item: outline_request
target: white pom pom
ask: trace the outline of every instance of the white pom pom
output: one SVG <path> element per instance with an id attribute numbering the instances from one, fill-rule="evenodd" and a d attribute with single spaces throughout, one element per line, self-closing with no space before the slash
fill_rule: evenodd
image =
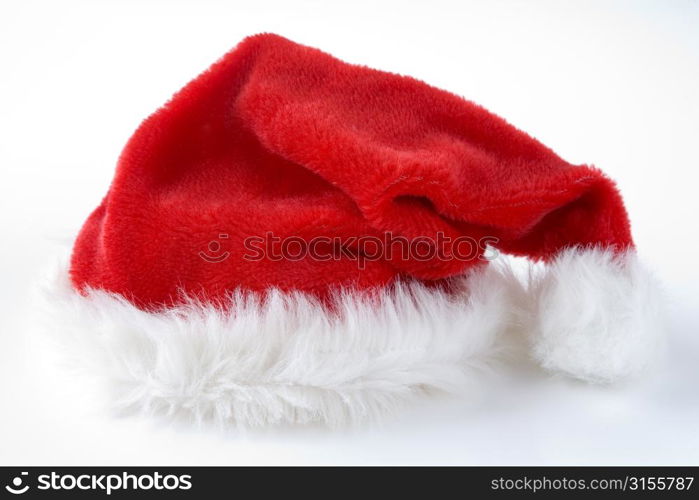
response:
<path id="1" fill-rule="evenodd" d="M 533 355 L 544 368 L 589 381 L 608 382 L 639 374 L 655 358 L 663 344 L 662 300 L 658 285 L 650 273 L 639 262 L 634 250 L 619 254 L 607 249 L 566 249 L 539 275 L 535 277 L 530 289 L 534 303 L 532 322 Z"/>

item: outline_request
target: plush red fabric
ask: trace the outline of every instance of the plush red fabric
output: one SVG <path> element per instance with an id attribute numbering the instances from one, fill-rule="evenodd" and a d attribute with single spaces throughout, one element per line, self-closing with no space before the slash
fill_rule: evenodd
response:
<path id="1" fill-rule="evenodd" d="M 594 167 L 570 165 L 540 143 L 479 106 L 414 79 L 341 62 L 327 54 L 268 33 L 246 39 L 141 124 L 124 149 L 107 196 L 87 220 L 74 247 L 70 272 L 76 288 L 95 287 L 123 294 L 142 308 L 178 302 L 181 292 L 214 301 L 233 289 L 263 290 L 271 286 L 322 294 L 334 285 L 362 289 L 384 285 L 402 276 L 431 281 L 456 275 L 482 261 L 449 258 L 449 244 L 442 258 L 404 260 L 401 255 L 367 259 L 360 268 L 356 259 L 335 249 L 337 259 L 246 259 L 245 239 L 250 236 L 297 236 L 307 241 L 316 236 L 343 237 L 390 234 L 407 237 L 497 237 L 500 251 L 546 259 L 567 245 L 594 244 L 624 248 L 632 245 L 627 215 L 614 184 Z M 349 248 L 361 254 L 362 247 Z"/>

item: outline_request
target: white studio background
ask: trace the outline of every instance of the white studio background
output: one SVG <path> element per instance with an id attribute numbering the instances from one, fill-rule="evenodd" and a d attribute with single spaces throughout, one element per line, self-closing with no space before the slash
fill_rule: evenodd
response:
<path id="1" fill-rule="evenodd" d="M 241 1 L 2 1 L 0 11 L 0 465 L 425 464 L 699 464 L 699 242 L 696 216 L 699 212 L 699 1 L 614 2 L 498 1 Z M 37 282 L 69 245 L 86 217 L 106 193 L 120 149 L 139 123 L 182 86 L 247 35 L 265 31 L 277 32 L 295 41 L 320 48 L 347 61 L 410 75 L 478 102 L 544 142 L 572 163 L 594 163 L 618 181 L 627 203 L 640 253 L 664 282 L 671 306 L 668 363 L 646 379 L 617 387 L 594 387 L 524 370 L 503 372 L 476 382 L 468 397 L 422 402 L 380 428 L 339 432 L 316 429 L 278 430 L 245 435 L 174 427 L 155 420 L 115 417 L 99 411 L 77 386 L 66 386 L 55 368 L 43 362 L 32 341 L 33 323 L 40 314 L 29 301 Z"/>

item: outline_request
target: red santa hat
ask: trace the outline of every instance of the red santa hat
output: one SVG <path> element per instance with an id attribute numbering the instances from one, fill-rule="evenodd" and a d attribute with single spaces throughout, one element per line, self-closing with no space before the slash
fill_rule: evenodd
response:
<path id="1" fill-rule="evenodd" d="M 379 416 L 415 394 L 458 389 L 466 382 L 468 369 L 500 345 L 507 333 L 523 336 L 533 357 L 547 369 L 594 381 L 609 381 L 641 371 L 656 347 L 659 328 L 654 282 L 638 263 L 622 198 L 613 182 L 593 166 L 568 164 L 544 145 L 479 106 L 414 79 L 345 63 L 318 50 L 269 34 L 247 38 L 142 123 L 122 152 L 111 187 L 99 207 L 87 219 L 75 243 L 69 268 L 52 300 L 63 313 L 56 328 L 73 347 L 87 348 L 78 359 L 110 386 L 120 406 L 247 424 L 318 421 L 333 424 Z M 521 280 L 488 259 L 491 249 L 545 263 L 532 279 Z"/>

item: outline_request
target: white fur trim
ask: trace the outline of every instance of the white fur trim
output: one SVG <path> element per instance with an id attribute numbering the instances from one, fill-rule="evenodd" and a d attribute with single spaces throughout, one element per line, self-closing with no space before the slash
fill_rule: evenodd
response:
<path id="1" fill-rule="evenodd" d="M 659 351 L 663 340 L 662 302 L 659 287 L 649 271 L 643 267 L 633 250 L 616 256 L 612 251 L 598 248 L 580 249 L 573 248 L 564 251 L 533 280 L 530 289 L 533 310 L 531 331 L 534 357 L 544 368 L 589 381 L 608 382 L 638 374 L 644 370 Z"/>
<path id="2" fill-rule="evenodd" d="M 97 384 L 118 410 L 136 411 L 246 426 L 317 422 L 335 426 L 380 418 L 417 395 L 438 392 L 459 392 L 473 380 L 476 368 L 482 368 L 498 353 L 517 347 L 517 339 L 529 338 L 532 357 L 546 369 L 593 382 L 609 382 L 642 372 L 662 346 L 661 300 L 657 284 L 632 251 L 619 256 L 602 249 L 568 249 L 547 266 L 534 266 L 532 275 L 514 276 L 511 259 L 491 263 L 487 268 L 455 280 L 457 292 L 449 294 L 417 283 L 399 284 L 374 299 L 346 293 L 337 297 L 335 314 L 305 295 L 272 291 L 264 302 L 242 293 L 232 294 L 226 311 L 193 302 L 173 310 L 146 313 L 119 296 L 96 290 L 81 296 L 72 289 L 64 269 L 57 273 L 46 294 L 51 338 L 62 345 L 67 362 Z M 515 325 L 527 332 L 509 331 Z"/>
<path id="3" fill-rule="evenodd" d="M 117 401 L 117 408 L 252 426 L 269 424 L 319 422 L 335 426 L 379 417 L 416 394 L 459 390 L 467 382 L 470 369 L 481 365 L 507 327 L 509 315 L 509 286 L 520 286 L 492 265 L 458 281 L 460 293 L 453 295 L 418 284 L 400 284 L 375 300 L 348 294 L 337 296 L 338 314 L 333 314 L 303 294 L 284 294 L 274 290 L 264 303 L 240 293 L 231 295 L 230 313 L 193 302 L 173 310 L 162 312 L 143 312 L 121 297 L 94 289 L 84 296 L 72 290 L 64 270 L 60 273 L 47 294 L 52 312 L 51 333 L 72 355 L 70 363 L 101 383 Z"/>

